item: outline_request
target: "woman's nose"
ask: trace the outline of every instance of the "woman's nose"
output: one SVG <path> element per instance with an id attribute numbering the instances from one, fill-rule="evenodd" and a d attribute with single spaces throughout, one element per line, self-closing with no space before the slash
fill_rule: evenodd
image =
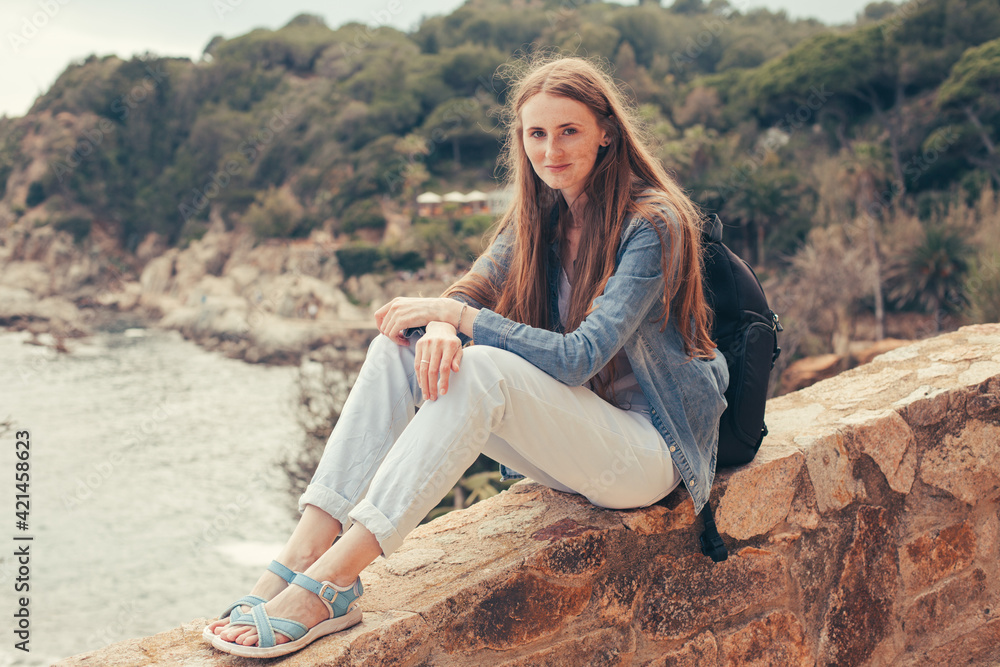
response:
<path id="1" fill-rule="evenodd" d="M 562 150 L 555 138 L 549 138 L 546 144 L 546 149 L 545 154 L 548 159 L 551 160 L 561 155 Z"/>

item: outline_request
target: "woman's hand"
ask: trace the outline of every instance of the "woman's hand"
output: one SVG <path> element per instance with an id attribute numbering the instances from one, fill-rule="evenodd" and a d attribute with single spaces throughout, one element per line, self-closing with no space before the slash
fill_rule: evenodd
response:
<path id="1" fill-rule="evenodd" d="M 425 326 L 432 322 L 457 323 L 460 310 L 463 304 L 455 300 L 447 298 L 424 298 L 396 297 L 375 312 L 375 320 L 379 331 L 401 345 L 408 345 L 407 341 L 402 335 L 406 328 Z M 451 326 L 453 335 L 456 327 Z"/>
<path id="2" fill-rule="evenodd" d="M 434 400 L 448 392 L 450 373 L 459 371 L 463 350 L 454 326 L 444 322 L 436 321 L 428 324 L 426 333 L 416 342 L 414 366 L 423 397 L 428 400 Z"/>

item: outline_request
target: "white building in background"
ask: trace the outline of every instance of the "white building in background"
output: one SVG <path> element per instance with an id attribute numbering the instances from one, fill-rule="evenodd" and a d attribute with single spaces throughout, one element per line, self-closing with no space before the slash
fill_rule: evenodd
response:
<path id="1" fill-rule="evenodd" d="M 465 195 L 465 201 L 471 212 L 471 213 L 476 214 L 483 213 L 488 211 L 488 197 L 485 193 L 475 190 Z"/>
<path id="2" fill-rule="evenodd" d="M 500 189 L 487 193 L 477 190 L 467 193 L 454 191 L 441 195 L 431 192 L 424 192 L 417 196 L 417 217 L 423 217 L 444 215 L 444 204 L 457 204 L 462 215 L 483 214 L 495 214 L 505 211 L 512 198 L 512 191 L 505 189 Z"/>
<path id="3" fill-rule="evenodd" d="M 430 192 L 424 192 L 417 196 L 416 200 L 417 204 L 417 213 L 418 217 L 424 217 L 441 215 L 443 212 L 443 199 L 440 195 Z"/>

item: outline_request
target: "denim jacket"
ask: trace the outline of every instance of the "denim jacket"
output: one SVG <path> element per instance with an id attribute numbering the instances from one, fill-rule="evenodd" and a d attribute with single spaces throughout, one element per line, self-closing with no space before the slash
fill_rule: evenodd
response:
<path id="1" fill-rule="evenodd" d="M 464 296 L 454 295 L 457 299 L 481 309 L 473 322 L 473 343 L 510 350 L 569 386 L 582 385 L 599 372 L 623 346 L 639 385 L 650 404 L 650 420 L 662 436 L 694 502 L 695 512 L 699 512 L 708 500 L 715 472 L 719 419 L 727 404 L 723 394 L 729 381 L 727 365 L 720 352 L 711 360 L 691 359 L 684 352 L 683 341 L 674 318 L 669 319 L 665 331 L 659 331 L 663 282 L 660 239 L 651 222 L 636 216 L 625 225 L 616 259 L 616 270 L 592 309 L 575 331 L 564 334 L 557 323 L 555 330 L 536 328 L 508 319 Z M 471 270 L 501 283 L 512 256 L 514 233 L 512 226 L 502 232 Z M 549 247 L 547 272 L 550 297 L 550 322 L 558 322 L 558 279 L 561 266 L 557 239 Z M 671 224 L 679 224 L 672 211 L 667 211 Z M 558 216 L 552 215 L 552 238 Z M 501 469 L 505 476 L 512 476 L 508 469 Z M 670 238 L 666 229 L 662 230 L 665 240 Z"/>

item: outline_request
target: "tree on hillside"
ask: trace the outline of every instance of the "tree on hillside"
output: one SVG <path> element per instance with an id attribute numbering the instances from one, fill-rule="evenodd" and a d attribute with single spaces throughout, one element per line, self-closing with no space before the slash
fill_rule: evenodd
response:
<path id="1" fill-rule="evenodd" d="M 903 184 L 903 161 L 901 155 L 901 129 L 898 116 L 894 110 L 902 104 L 898 67 L 898 46 L 877 26 L 869 26 L 846 34 L 826 33 L 809 40 L 776 61 L 772 61 L 749 73 L 744 84 L 751 102 L 764 120 L 776 120 L 805 106 L 820 115 L 828 105 L 835 109 L 834 113 L 845 122 L 857 115 L 859 101 L 872 112 L 881 127 L 887 130 L 896 182 Z"/>
<path id="2" fill-rule="evenodd" d="M 839 118 L 842 124 L 864 122 L 857 112 L 867 109 L 887 135 L 895 195 L 901 198 L 907 190 L 904 153 L 915 149 L 917 142 L 905 132 L 914 124 L 902 116 L 907 98 L 939 85 L 947 75 L 948 69 L 968 46 L 981 43 L 1000 28 L 1000 8 L 994 0 L 926 0 L 877 24 L 867 24 L 847 33 L 824 33 L 803 42 L 783 56 L 745 74 L 727 94 L 730 99 L 745 98 L 762 121 L 779 123 L 806 108 L 806 116 Z M 836 132 L 842 146 L 848 134 L 841 127 Z"/>
<path id="3" fill-rule="evenodd" d="M 986 157 L 967 154 L 967 159 L 975 165 L 988 171 L 996 184 L 1000 187 L 1000 158 L 994 137 L 1000 116 L 1000 39 L 995 39 L 980 46 L 968 49 L 952 69 L 948 78 L 939 89 L 936 104 L 939 109 L 952 115 L 962 114 L 966 118 L 985 149 Z"/>
<path id="4" fill-rule="evenodd" d="M 778 299 L 786 329 L 790 338 L 782 343 L 782 348 L 788 346 L 794 356 L 794 349 L 811 337 L 819 337 L 824 343 L 819 345 L 806 345 L 807 349 L 831 350 L 845 359 L 849 352 L 857 311 L 857 303 L 867 291 L 870 284 L 870 266 L 866 260 L 864 249 L 852 243 L 840 225 L 832 224 L 826 227 L 817 227 L 810 232 L 807 241 L 792 258 L 789 271 L 775 295 Z"/>
<path id="5" fill-rule="evenodd" d="M 758 168 L 739 183 L 724 204 L 723 211 L 728 218 L 739 221 L 750 228 L 755 239 L 756 258 L 755 269 L 760 270 L 766 269 L 766 235 L 768 230 L 773 227 L 792 210 L 796 196 L 797 181 L 788 170 L 779 168 L 772 164 Z"/>
<path id="6" fill-rule="evenodd" d="M 904 258 L 893 270 L 892 277 L 897 284 L 891 295 L 903 302 L 916 301 L 932 312 L 934 325 L 933 333 L 939 333 L 943 314 L 948 310 L 955 310 L 965 303 L 964 285 L 973 251 L 958 231 L 941 226 L 935 226 L 926 230 L 923 238 L 908 257 Z"/>
<path id="7" fill-rule="evenodd" d="M 859 141 L 846 148 L 842 166 L 841 177 L 854 201 L 856 223 L 867 237 L 868 258 L 872 268 L 872 292 L 874 299 L 876 327 L 875 332 L 875 340 L 883 340 L 885 313 L 881 263 L 878 245 L 878 230 L 879 220 L 878 191 L 888 178 L 884 150 L 879 144 Z"/>
<path id="8" fill-rule="evenodd" d="M 482 93 L 472 97 L 460 98 L 456 97 L 442 104 L 427 117 L 422 129 L 422 133 L 428 141 L 430 159 L 437 161 L 441 159 L 441 145 L 450 144 L 450 155 L 456 169 L 462 165 L 464 147 L 466 156 L 481 161 L 485 153 L 491 156 L 496 154 L 497 142 L 503 134 L 496 118 L 491 117 L 490 113 L 495 103 L 488 94 Z"/>

